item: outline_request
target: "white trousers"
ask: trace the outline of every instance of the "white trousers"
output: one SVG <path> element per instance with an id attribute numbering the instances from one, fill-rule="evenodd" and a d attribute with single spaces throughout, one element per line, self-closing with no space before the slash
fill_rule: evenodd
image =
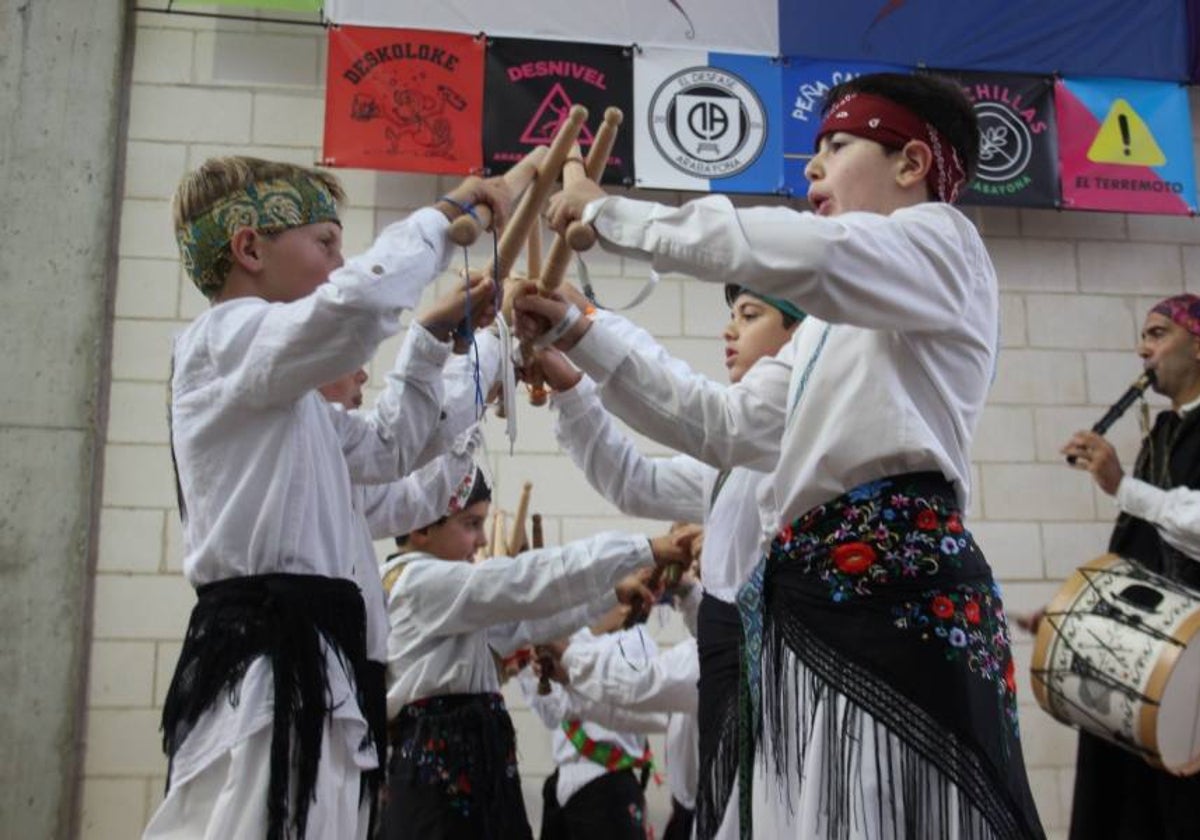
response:
<path id="1" fill-rule="evenodd" d="M 267 799 L 270 770 L 271 726 L 266 726 L 239 742 L 187 781 L 172 786 L 145 830 L 143 840 L 261 840 L 267 831 Z M 315 799 L 308 810 L 305 840 L 366 840 L 369 819 L 369 800 L 363 799 L 360 804 L 361 769 L 347 749 L 347 736 L 340 730 L 348 724 L 338 719 L 327 719 L 322 735 L 320 764 L 315 785 Z M 293 837 L 290 816 L 285 837 Z M 291 786 L 294 794 L 294 767 Z"/>

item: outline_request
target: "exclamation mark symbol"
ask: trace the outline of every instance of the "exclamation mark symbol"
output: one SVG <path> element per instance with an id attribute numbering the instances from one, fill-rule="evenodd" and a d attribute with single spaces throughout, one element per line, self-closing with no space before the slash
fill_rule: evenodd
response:
<path id="1" fill-rule="evenodd" d="M 1127 116 L 1124 114 L 1118 114 L 1118 124 L 1121 135 L 1124 149 L 1124 155 L 1127 157 L 1131 156 L 1131 138 L 1129 125 Z"/>

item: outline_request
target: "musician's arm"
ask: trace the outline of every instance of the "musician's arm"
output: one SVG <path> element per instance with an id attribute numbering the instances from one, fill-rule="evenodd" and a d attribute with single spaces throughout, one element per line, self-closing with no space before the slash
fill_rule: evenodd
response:
<path id="1" fill-rule="evenodd" d="M 1153 524 L 1167 543 L 1189 557 L 1200 561 L 1200 491 L 1182 487 L 1165 490 L 1127 475 L 1122 478 L 1117 490 L 1116 499 L 1121 510 Z"/>

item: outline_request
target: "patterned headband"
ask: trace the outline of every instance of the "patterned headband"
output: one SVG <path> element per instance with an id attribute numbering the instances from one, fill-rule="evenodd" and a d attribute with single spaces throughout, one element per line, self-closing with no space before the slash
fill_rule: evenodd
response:
<path id="1" fill-rule="evenodd" d="M 909 140 L 918 140 L 927 144 L 933 155 L 933 162 L 926 180 L 931 190 L 938 200 L 948 203 L 956 201 L 966 181 L 965 169 L 957 152 L 938 129 L 908 109 L 884 97 L 869 94 L 851 93 L 841 99 L 829 108 L 826 116 L 819 128 L 815 141 L 817 146 L 825 135 L 839 131 L 872 140 L 890 148 L 902 148 Z"/>
<path id="2" fill-rule="evenodd" d="M 252 228 L 266 234 L 278 233 L 288 229 L 325 221 L 340 222 L 335 199 L 327 187 L 317 179 L 303 176 L 255 182 L 236 192 L 221 199 L 206 212 L 176 231 L 176 237 L 185 269 L 201 292 L 210 298 L 218 292 L 232 266 L 232 258 L 229 247 L 235 233 L 242 228 Z"/>
<path id="3" fill-rule="evenodd" d="M 1154 306 L 1150 311 L 1167 317 L 1193 335 L 1200 336 L 1200 297 L 1193 294 L 1182 294 L 1165 299 Z"/>

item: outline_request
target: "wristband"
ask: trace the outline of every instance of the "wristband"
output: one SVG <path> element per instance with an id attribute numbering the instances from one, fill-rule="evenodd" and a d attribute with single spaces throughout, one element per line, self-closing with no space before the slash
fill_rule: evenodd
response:
<path id="1" fill-rule="evenodd" d="M 443 195 L 437 199 L 434 203 L 446 203 L 460 210 L 462 213 L 471 217 L 482 227 L 484 226 L 473 206 L 467 203 L 459 201 L 447 195 Z"/>
<path id="2" fill-rule="evenodd" d="M 540 349 L 553 345 L 565 335 L 582 317 L 582 311 L 574 304 L 570 304 L 560 321 L 555 324 L 549 331 L 534 341 L 533 346 Z"/>

